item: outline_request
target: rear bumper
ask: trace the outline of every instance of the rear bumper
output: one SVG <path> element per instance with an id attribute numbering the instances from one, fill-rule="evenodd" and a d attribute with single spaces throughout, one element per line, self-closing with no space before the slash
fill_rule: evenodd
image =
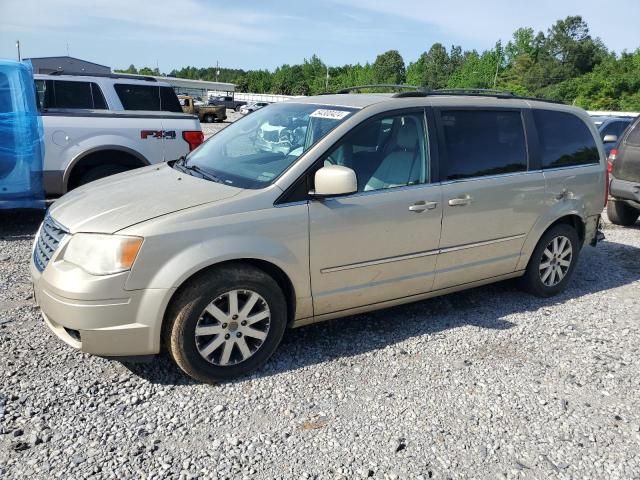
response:
<path id="1" fill-rule="evenodd" d="M 619 201 L 623 201 L 636 208 L 640 208 L 640 183 L 621 180 L 612 176 L 610 186 L 610 196 Z"/>

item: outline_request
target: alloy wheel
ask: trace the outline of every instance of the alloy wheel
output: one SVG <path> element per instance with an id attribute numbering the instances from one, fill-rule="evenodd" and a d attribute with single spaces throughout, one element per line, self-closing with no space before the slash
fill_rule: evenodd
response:
<path id="1" fill-rule="evenodd" d="M 252 290 L 231 290 L 219 296 L 208 305 L 201 314 L 197 322 L 195 330 L 195 339 L 197 350 L 206 361 L 218 366 L 226 366 L 238 364 L 253 356 L 260 348 L 268 335 L 270 324 L 271 314 L 268 304 L 262 296 Z"/>
<path id="2" fill-rule="evenodd" d="M 540 278 L 543 284 L 548 287 L 552 287 L 560 283 L 565 277 L 570 268 L 573 257 L 573 253 L 571 241 L 566 236 L 558 236 L 551 241 L 544 250 L 542 256 L 539 267 Z"/>

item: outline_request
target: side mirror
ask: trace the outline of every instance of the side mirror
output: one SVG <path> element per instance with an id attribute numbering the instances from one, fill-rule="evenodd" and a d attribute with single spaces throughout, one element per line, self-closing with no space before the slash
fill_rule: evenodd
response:
<path id="1" fill-rule="evenodd" d="M 326 197 L 346 195 L 354 193 L 358 191 L 356 174 L 353 170 L 347 167 L 338 165 L 331 165 L 320 168 L 315 174 L 315 190 L 309 193 L 313 196 L 318 197 Z"/>
<path id="2" fill-rule="evenodd" d="M 607 135 L 605 135 L 603 139 L 603 143 L 614 143 L 618 141 L 618 139 L 617 135 L 609 134 Z"/>

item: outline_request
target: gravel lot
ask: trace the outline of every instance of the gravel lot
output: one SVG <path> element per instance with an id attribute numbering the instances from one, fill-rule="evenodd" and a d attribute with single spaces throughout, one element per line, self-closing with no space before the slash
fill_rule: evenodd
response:
<path id="1" fill-rule="evenodd" d="M 220 123 L 201 123 L 201 125 L 205 138 L 208 138 L 219 131 L 238 119 L 244 116 L 231 110 L 227 110 L 227 121 Z"/>
<path id="2" fill-rule="evenodd" d="M 640 222 L 633 228 L 606 227 L 607 242 L 584 249 L 570 290 L 558 297 L 544 301 L 519 292 L 511 283 L 497 284 L 389 310 L 334 321 L 288 332 L 281 347 L 266 367 L 247 379 L 215 387 L 197 384 L 181 374 L 164 355 L 147 364 L 124 364 L 78 353 L 57 340 L 44 326 L 31 296 L 28 267 L 32 239 L 42 216 L 38 214 L 0 214 L 0 478 L 383 478 L 481 478 L 640 479 Z M 205 130 L 218 129 L 225 124 L 204 125 Z"/>

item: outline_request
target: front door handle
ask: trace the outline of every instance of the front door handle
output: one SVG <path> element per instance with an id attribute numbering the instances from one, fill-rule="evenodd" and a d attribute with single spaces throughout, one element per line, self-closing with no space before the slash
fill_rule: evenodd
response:
<path id="1" fill-rule="evenodd" d="M 437 208 L 438 204 L 437 202 L 431 202 L 419 201 L 414 204 L 410 206 L 409 207 L 409 211 L 416 212 L 418 213 L 427 210 L 432 210 L 436 208 Z"/>
<path id="2" fill-rule="evenodd" d="M 464 206 L 469 205 L 472 201 L 472 197 L 467 195 L 468 196 L 463 197 L 455 198 L 449 200 L 448 202 L 449 206 Z"/>

